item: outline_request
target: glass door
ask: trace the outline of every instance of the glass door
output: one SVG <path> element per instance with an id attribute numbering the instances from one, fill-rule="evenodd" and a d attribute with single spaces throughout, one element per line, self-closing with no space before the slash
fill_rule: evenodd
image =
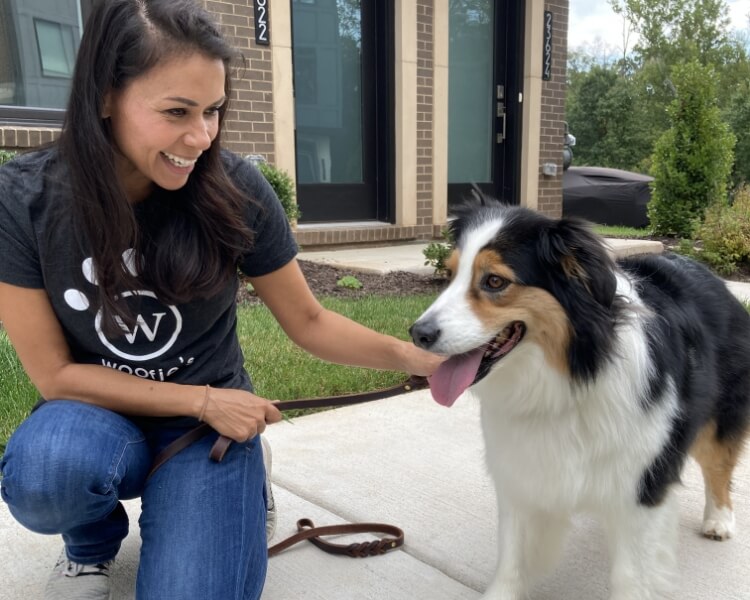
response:
<path id="1" fill-rule="evenodd" d="M 302 223 L 383 219 L 385 212 L 379 198 L 377 171 L 378 143 L 375 132 L 378 104 L 379 75 L 376 58 L 380 49 L 377 33 L 378 19 L 373 0 L 293 0 L 292 7 L 298 201 L 302 214 Z"/>
<path id="2" fill-rule="evenodd" d="M 520 107 L 518 101 L 521 83 L 517 75 L 520 71 L 522 62 L 520 58 L 523 2 L 509 2 L 505 0 L 456 0 L 450 2 L 449 27 L 449 98 L 448 153 L 448 204 L 457 202 L 471 193 L 472 186 L 477 186 L 486 193 L 510 203 L 518 203 L 517 188 L 520 148 L 518 137 Z"/>

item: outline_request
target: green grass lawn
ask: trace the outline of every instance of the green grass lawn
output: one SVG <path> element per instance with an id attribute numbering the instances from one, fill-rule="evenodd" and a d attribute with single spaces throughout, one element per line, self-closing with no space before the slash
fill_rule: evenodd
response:
<path id="1" fill-rule="evenodd" d="M 333 365 L 316 359 L 290 342 L 265 306 L 241 306 L 238 312 L 238 334 L 246 359 L 245 366 L 253 379 L 257 394 L 273 400 L 313 397 L 365 391 L 396 384 L 404 379 L 406 374 Z M 434 299 L 435 295 L 403 297 L 367 297 L 355 299 L 321 298 L 323 305 L 371 328 L 407 340 L 409 327 Z M 37 399 L 38 394 L 27 378 L 4 331 L 0 331 L 0 451 L 5 441 L 26 416 Z"/>
<path id="2" fill-rule="evenodd" d="M 4 444 L 10 434 L 20 422 L 28 413 L 35 402 L 38 396 L 34 387 L 26 376 L 4 330 L 0 330 L 0 454 L 4 448 Z"/>
<path id="3" fill-rule="evenodd" d="M 648 229 L 644 228 L 642 229 L 630 227 L 620 226 L 594 225 L 594 230 L 600 235 L 604 237 L 629 238 L 636 238 L 634 239 L 649 237 L 651 233 Z"/>

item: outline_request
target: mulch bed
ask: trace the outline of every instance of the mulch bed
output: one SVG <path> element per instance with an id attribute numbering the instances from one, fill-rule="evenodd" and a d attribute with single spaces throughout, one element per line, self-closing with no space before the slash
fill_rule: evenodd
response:
<path id="1" fill-rule="evenodd" d="M 446 287 L 446 280 L 429 276 L 400 271 L 383 274 L 368 272 L 362 272 L 304 260 L 300 260 L 299 264 L 312 291 L 316 297 L 329 296 L 343 298 L 355 298 L 372 295 L 379 296 L 401 296 L 437 293 Z M 259 302 L 257 296 L 246 288 L 246 281 L 241 281 L 238 297 L 238 301 L 251 304 Z M 338 280 L 346 276 L 353 276 L 362 284 L 362 288 L 354 289 L 337 285 Z"/>

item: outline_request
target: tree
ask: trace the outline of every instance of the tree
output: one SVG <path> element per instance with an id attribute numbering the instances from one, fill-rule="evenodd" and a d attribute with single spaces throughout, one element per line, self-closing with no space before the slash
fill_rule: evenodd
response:
<path id="1" fill-rule="evenodd" d="M 702 64 L 719 64 L 723 62 L 730 41 L 728 7 L 724 0 L 609 0 L 613 10 L 627 20 L 640 38 L 634 49 L 644 63 L 653 60 L 661 61 L 669 66 L 691 60 L 697 60 Z"/>
<path id="2" fill-rule="evenodd" d="M 750 82 L 746 81 L 742 85 L 738 86 L 731 98 L 725 113 L 728 122 L 737 140 L 734 151 L 735 155 L 735 160 L 732 173 L 732 179 L 733 187 L 738 187 L 744 184 L 750 183 Z"/>
<path id="3" fill-rule="evenodd" d="M 695 60 L 675 68 L 672 75 L 676 96 L 667 109 L 671 126 L 656 142 L 653 158 L 653 191 L 648 210 L 652 228 L 655 233 L 689 237 L 710 205 L 725 201 L 728 178 L 732 167 L 735 138 L 721 117 L 716 98 L 716 76 L 713 68 L 703 66 Z"/>
<path id="4" fill-rule="evenodd" d="M 584 73 L 574 74 L 571 89 L 568 95 L 567 118 L 571 132 L 576 136 L 576 164 L 585 164 L 639 171 L 643 162 L 650 154 L 655 136 L 644 111 L 643 92 L 634 80 L 619 74 L 614 67 L 609 68 L 594 66 Z"/>
<path id="5" fill-rule="evenodd" d="M 704 65 L 713 65 L 722 86 L 729 86 L 740 79 L 744 71 L 740 65 L 747 62 L 747 46 L 735 35 L 730 32 L 728 7 L 725 0 L 609 0 L 613 10 L 629 22 L 640 38 L 634 47 L 634 58 L 637 65 L 637 76 L 649 92 L 649 118 L 663 124 L 664 108 L 674 97 L 669 76 L 674 66 L 695 60 Z"/>
<path id="6" fill-rule="evenodd" d="M 569 129 L 577 138 L 575 163 L 618 167 L 645 172 L 649 170 L 655 142 L 672 125 L 666 109 L 676 97 L 676 86 L 672 78 L 673 69 L 678 65 L 693 61 L 712 68 L 717 89 L 722 91 L 717 102 L 737 139 L 736 162 L 732 177 L 735 184 L 750 177 L 750 125 L 748 112 L 750 71 L 750 34 L 729 30 L 727 0 L 609 0 L 611 6 L 624 20 L 624 34 L 635 33 L 639 37 L 631 52 L 624 51 L 622 58 L 615 60 L 610 48 L 603 42 L 578 47 L 569 51 L 567 105 Z"/>

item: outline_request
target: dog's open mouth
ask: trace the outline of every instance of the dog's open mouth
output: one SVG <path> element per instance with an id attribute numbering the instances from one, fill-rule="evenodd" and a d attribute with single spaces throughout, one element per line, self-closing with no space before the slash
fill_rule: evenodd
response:
<path id="1" fill-rule="evenodd" d="M 453 356 L 443 363 L 435 373 L 429 379 L 433 398 L 440 404 L 446 406 L 451 406 L 455 401 L 467 388 L 476 383 L 488 374 L 494 364 L 513 350 L 523 338 L 526 331 L 525 323 L 516 320 L 506 327 L 494 338 L 489 342 L 470 352 Z"/>

